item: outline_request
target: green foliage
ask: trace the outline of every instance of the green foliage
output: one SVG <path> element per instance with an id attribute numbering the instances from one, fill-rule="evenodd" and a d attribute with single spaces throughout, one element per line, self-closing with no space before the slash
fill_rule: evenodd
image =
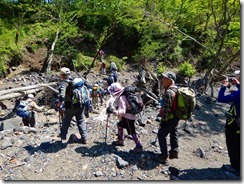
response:
<path id="1" fill-rule="evenodd" d="M 144 61 L 166 61 L 174 65 L 178 65 L 183 61 L 198 61 L 195 65 L 202 66 L 212 62 L 213 58 L 217 58 L 216 55 L 221 56 L 221 60 L 227 60 L 235 54 L 240 48 L 240 2 L 234 0 L 224 1 L 214 0 L 210 1 L 194 0 L 196 1 L 174 0 L 128 0 L 124 1 L 112 0 L 96 0 L 92 1 L 51 1 L 53 3 L 37 1 L 30 3 L 27 1 L 1 1 L 0 30 L 0 62 L 8 64 L 12 57 L 20 55 L 23 49 L 27 46 L 31 46 L 33 50 L 37 49 L 40 45 L 34 44 L 38 41 L 43 43 L 50 49 L 56 37 L 57 30 L 59 32 L 56 44 L 54 50 L 54 54 L 61 56 L 68 61 L 73 58 L 77 59 L 76 54 L 81 51 L 85 53 L 82 44 L 87 47 L 86 54 L 90 55 L 100 48 L 106 48 L 108 55 L 112 53 L 118 57 L 112 56 L 120 71 L 123 66 L 123 60 L 119 59 L 126 56 L 139 62 Z M 19 31 L 19 38 L 18 45 L 15 44 L 15 32 Z M 158 67 L 158 72 L 164 71 L 163 65 Z"/>
<path id="2" fill-rule="evenodd" d="M 152 42 L 150 43 L 148 42 L 146 43 L 142 46 L 138 52 L 134 57 L 135 60 L 140 61 L 149 60 L 155 58 L 156 58 L 157 53 L 159 48 L 160 43 L 156 42 Z"/>
<path id="3" fill-rule="evenodd" d="M 157 69 L 157 74 L 160 74 L 165 72 L 167 68 L 162 62 L 158 64 Z"/>
<path id="4" fill-rule="evenodd" d="M 117 66 L 119 72 L 122 71 L 123 66 L 124 62 L 124 60 L 112 55 L 108 56 L 108 61 L 109 63 L 107 64 L 106 62 L 106 66 L 109 67 L 110 67 L 110 63 L 109 61 L 111 61 L 112 60 Z"/>
<path id="5" fill-rule="evenodd" d="M 81 53 L 79 53 L 73 61 L 77 71 L 80 71 L 85 70 L 90 67 L 91 63 L 92 65 L 93 58 L 88 56 L 85 56 Z"/>
<path id="6" fill-rule="evenodd" d="M 180 65 L 178 70 L 179 74 L 185 77 L 187 77 L 191 78 L 196 72 L 195 68 L 188 62 L 185 62 Z"/>
<path id="7" fill-rule="evenodd" d="M 4 64 L 3 60 L 0 59 L 0 76 L 1 76 L 6 73 L 6 69 L 7 69 L 5 64 Z"/>

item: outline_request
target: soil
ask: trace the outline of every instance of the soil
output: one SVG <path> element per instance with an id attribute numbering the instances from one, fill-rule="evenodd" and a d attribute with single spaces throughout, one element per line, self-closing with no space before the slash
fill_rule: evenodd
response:
<path id="1" fill-rule="evenodd" d="M 112 116 L 107 121 L 105 111 L 106 104 L 105 103 L 97 109 L 90 113 L 89 118 L 86 118 L 88 134 L 88 144 L 84 145 L 74 140 L 80 137 L 77 127 L 73 121 L 69 129 L 68 138 L 73 137 L 73 142 L 63 141 L 64 145 L 60 144 L 59 130 L 60 122 L 58 114 L 53 107 L 53 99 L 50 95 L 54 95 L 50 89 L 45 89 L 38 93 L 35 98 L 39 106 L 44 104 L 46 108 L 46 112 L 39 112 L 37 118 L 38 126 L 34 131 L 26 128 L 21 125 L 21 118 L 11 112 L 14 105 L 14 100 L 4 100 L 3 103 L 9 108 L 1 110 L 0 120 L 5 129 L 0 132 L 0 172 L 0 176 L 3 181 L 28 180 L 54 181 L 55 180 L 91 180 L 96 181 L 107 180 L 125 180 L 129 181 L 138 180 L 145 180 L 149 181 L 160 180 L 199 180 L 203 181 L 218 180 L 240 180 L 240 177 L 225 171 L 220 167 L 224 164 L 229 164 L 229 159 L 225 141 L 224 129 L 225 123 L 225 118 L 224 113 L 228 108 L 228 104 L 221 104 L 207 94 L 203 95 L 197 97 L 197 107 L 194 112 L 191 120 L 187 121 L 181 120 L 179 124 L 179 146 L 180 150 L 178 159 L 169 159 L 169 166 L 165 166 L 153 160 L 154 155 L 160 153 L 156 134 L 159 123 L 156 119 L 159 109 L 149 104 L 145 109 L 143 115 L 144 125 L 137 123 L 136 128 L 140 140 L 143 146 L 143 153 L 139 154 L 129 152 L 135 145 L 131 137 L 126 134 L 125 147 L 114 147 L 111 143 L 116 139 L 117 129 L 116 125 L 117 119 Z M 29 77 L 29 66 L 22 62 L 22 66 L 16 67 L 8 77 L 8 83 L 5 78 L 1 82 L 1 90 L 17 85 L 14 79 L 21 77 Z M 131 71 L 129 67 L 118 73 L 119 82 L 124 85 L 132 83 L 139 71 Z M 90 83 L 103 79 L 106 76 L 97 75 L 95 69 L 87 76 Z M 219 86 L 215 86 L 215 98 L 217 92 Z M 38 100 L 46 97 L 44 103 Z M 168 149 L 170 149 L 169 140 L 168 141 Z M 108 122 L 107 133 L 106 126 Z"/>

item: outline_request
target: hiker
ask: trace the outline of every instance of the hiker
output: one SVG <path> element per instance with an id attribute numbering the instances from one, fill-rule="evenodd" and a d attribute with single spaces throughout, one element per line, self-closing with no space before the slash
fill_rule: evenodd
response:
<path id="1" fill-rule="evenodd" d="M 159 130 L 157 135 L 159 143 L 161 154 L 155 156 L 154 159 L 162 164 L 167 165 L 168 165 L 168 158 L 172 159 L 177 158 L 178 158 L 178 132 L 177 128 L 179 120 L 178 118 L 173 115 L 173 110 L 172 112 L 173 105 L 173 101 L 175 97 L 175 93 L 174 89 L 176 89 L 175 83 L 176 77 L 176 75 L 172 72 L 168 72 L 165 74 L 161 74 L 162 78 L 162 85 L 165 90 L 164 96 L 163 97 L 163 101 L 162 116 Z M 168 153 L 167 145 L 167 141 L 166 138 L 169 133 L 170 135 L 170 143 L 171 149 Z"/>
<path id="2" fill-rule="evenodd" d="M 129 135 L 131 135 L 136 145 L 136 147 L 132 150 L 136 153 L 140 153 L 144 150 L 139 140 L 138 136 L 136 132 L 135 125 L 136 116 L 133 114 L 125 112 L 130 108 L 127 100 L 125 96 L 126 95 L 121 95 L 123 92 L 125 88 L 120 85 L 122 84 L 118 83 L 112 83 L 108 88 L 109 93 L 115 98 L 115 109 L 111 106 L 107 107 L 107 108 L 106 112 L 109 114 L 113 114 L 117 116 L 119 121 L 117 124 L 118 132 L 118 140 L 113 142 L 112 144 L 116 146 L 124 146 L 124 129 L 126 129 Z"/>
<path id="3" fill-rule="evenodd" d="M 58 97 L 58 101 L 56 105 L 56 108 L 59 112 L 59 117 L 60 115 L 62 122 L 64 118 L 64 110 L 65 110 L 64 106 L 65 90 L 68 85 L 68 83 L 72 80 L 71 73 L 69 68 L 63 67 L 60 71 L 60 75 L 62 82 L 58 84 L 58 90 L 59 92 Z"/>
<path id="4" fill-rule="evenodd" d="M 106 75 L 106 64 L 104 60 L 102 59 L 101 58 L 102 63 L 101 64 L 101 73 L 102 75 Z"/>
<path id="5" fill-rule="evenodd" d="M 60 90 L 58 108 L 64 101 L 64 118 L 62 122 L 61 133 L 61 138 L 62 140 L 66 140 L 66 138 L 71 121 L 74 116 L 76 117 L 76 123 L 78 127 L 79 132 L 81 137 L 81 139 L 80 139 L 82 144 L 86 144 L 87 142 L 87 136 L 86 123 L 84 120 L 84 110 L 85 106 L 84 105 L 77 107 L 73 106 L 70 95 L 68 94 L 70 94 L 68 90 L 66 90 L 69 85 L 73 80 L 73 79 L 70 74 L 71 74 L 70 70 L 71 69 L 63 67 L 65 68 L 61 68 L 60 73 L 61 78 L 63 81 L 60 86 Z"/>
<path id="6" fill-rule="evenodd" d="M 36 127 L 36 114 L 35 110 L 36 111 L 40 112 L 44 110 L 44 106 L 38 106 L 34 100 L 34 95 L 32 94 L 28 94 L 26 101 L 25 99 L 24 101 L 26 105 L 26 109 L 29 114 L 27 117 L 22 117 L 22 121 L 24 125 L 25 126 L 32 127 Z"/>
<path id="7" fill-rule="evenodd" d="M 114 78 L 114 82 L 117 82 L 118 81 L 117 72 L 118 69 L 115 63 L 115 61 L 114 63 L 111 59 L 110 62 L 110 71 L 113 75 Z"/>
<path id="8" fill-rule="evenodd" d="M 240 79 L 241 75 L 239 70 L 234 73 L 234 77 L 232 77 L 223 81 L 218 94 L 218 102 L 227 103 L 231 103 L 230 109 L 226 112 L 226 119 L 227 117 L 225 128 L 226 143 L 229 157 L 230 161 L 230 165 L 224 164 L 222 167 L 223 169 L 233 173 L 237 175 L 240 175 L 240 166 L 241 162 L 240 157 L 241 150 L 240 149 L 241 145 L 240 144 Z M 232 91 L 228 93 L 225 91 L 231 86 L 229 85 L 234 85 L 238 88 L 237 89 L 236 91 Z"/>
<path id="9" fill-rule="evenodd" d="M 110 73 L 107 79 L 106 80 L 109 87 L 114 81 L 115 83 L 114 78 L 114 77 L 113 73 Z"/>
<path id="10" fill-rule="evenodd" d="M 92 101 L 94 109 L 99 109 L 99 88 L 98 84 L 94 84 L 92 88 L 91 97 L 92 97 Z"/>

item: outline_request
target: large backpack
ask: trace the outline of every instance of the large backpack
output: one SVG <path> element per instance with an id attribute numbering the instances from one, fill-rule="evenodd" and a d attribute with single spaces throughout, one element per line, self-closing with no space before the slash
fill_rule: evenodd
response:
<path id="1" fill-rule="evenodd" d="M 143 109 L 144 105 L 143 106 L 143 101 L 140 94 L 136 93 L 136 87 L 130 86 L 131 87 L 127 87 L 123 90 L 125 91 L 120 95 L 125 95 L 129 104 L 131 108 L 126 111 L 127 113 L 136 114 L 140 113 Z"/>
<path id="2" fill-rule="evenodd" d="M 31 112 L 27 110 L 27 107 L 28 105 L 26 101 L 21 100 L 17 106 L 16 109 L 16 114 L 21 117 L 24 118 L 29 117 L 31 114 Z"/>
<path id="3" fill-rule="evenodd" d="M 81 78 L 74 78 L 68 85 L 66 89 L 66 93 L 65 98 L 66 98 L 65 103 L 65 107 L 69 107 L 73 106 L 76 107 L 80 107 L 83 105 L 88 105 L 90 100 L 90 93 L 86 86 L 85 85 L 84 80 Z"/>
<path id="4" fill-rule="evenodd" d="M 172 89 L 175 93 L 175 98 L 173 102 L 173 111 L 175 116 L 182 120 L 186 120 L 190 118 L 195 108 L 196 104 L 196 95 L 194 89 L 193 89 L 189 87 L 178 87 L 176 88 L 172 88 Z"/>

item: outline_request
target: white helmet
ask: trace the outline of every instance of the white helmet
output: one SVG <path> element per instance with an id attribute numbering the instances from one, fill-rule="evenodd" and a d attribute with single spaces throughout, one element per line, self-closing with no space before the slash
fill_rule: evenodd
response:
<path id="1" fill-rule="evenodd" d="M 61 74 L 70 75 L 70 73 L 71 73 L 69 68 L 64 67 L 62 68 L 61 68 L 60 72 Z"/>

